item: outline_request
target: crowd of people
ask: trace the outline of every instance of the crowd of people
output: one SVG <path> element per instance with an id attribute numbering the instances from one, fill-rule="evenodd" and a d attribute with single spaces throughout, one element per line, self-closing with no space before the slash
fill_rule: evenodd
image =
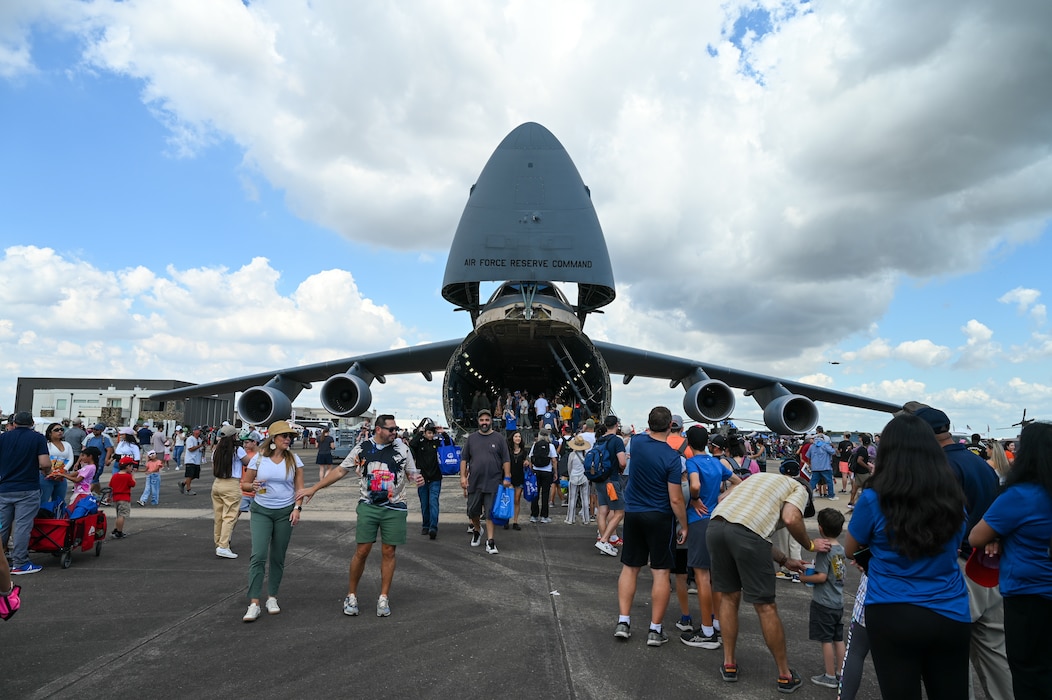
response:
<path id="1" fill-rule="evenodd" d="M 566 523 L 596 526 L 595 550 L 621 559 L 615 639 L 633 637 L 631 612 L 641 571 L 649 567 L 652 580 L 646 645 L 659 648 L 670 640 L 663 623 L 675 589 L 680 611 L 678 639 L 687 646 L 722 651 L 721 678 L 737 682 L 741 602 L 751 604 L 778 670 L 776 690 L 790 694 L 803 684 L 786 655 L 786 634 L 776 604 L 778 580 L 796 580 L 813 586 L 808 638 L 817 642 L 812 683 L 839 689 L 841 699 L 856 696 L 865 658 L 870 655 L 884 697 L 959 698 L 969 693 L 973 667 L 989 698 L 1047 697 L 1052 687 L 1052 644 L 1045 633 L 1052 611 L 1052 423 L 1026 424 L 1017 443 L 954 439 L 946 413 L 922 404 L 909 403 L 876 435 L 844 435 L 834 443 L 820 427 L 798 441 L 691 426 L 662 406 L 651 410 L 644 432 L 624 431 L 616 415 L 544 422 L 560 407 L 533 402 L 536 424 L 497 423 L 493 408 L 480 407 L 459 455 L 459 481 L 469 525 L 468 545 L 498 555 L 497 530 L 521 531 L 526 523 L 522 500 L 529 500 L 529 525 L 548 526 L 555 508 L 566 507 Z M 241 513 L 250 512 L 251 550 L 245 623 L 281 612 L 277 601 L 287 548 L 303 509 L 317 492 L 350 475 L 358 480 L 356 543 L 342 609 L 349 616 L 359 615 L 358 586 L 376 539 L 381 541 L 378 616 L 390 616 L 396 549 L 407 542 L 409 487 L 416 487 L 421 510 L 421 535 L 437 539 L 443 470 L 452 441 L 428 418 L 404 431 L 391 414 L 381 414 L 339 465 L 333 464 L 327 432 L 317 435 L 319 481 L 306 485 L 302 460 L 291 449 L 300 432 L 283 420 L 260 431 L 226 424 L 208 432 L 197 427 L 181 440 L 130 429 L 117 431 L 115 444 L 100 424 L 85 432 L 77 421 L 35 432 L 30 414 L 15 414 L 0 439 L 0 525 L 9 560 L 0 571 L 0 618 L 7 619 L 22 603 L 10 577 L 40 571 L 27 555 L 28 531 L 40 507 L 72 507 L 95 492 L 102 470 L 116 469 L 107 486 L 118 511 L 112 536 L 123 538 L 140 464 L 147 475 L 139 506 L 160 502 L 156 479 L 179 446 L 186 466 L 181 491 L 189 494 L 206 452 L 212 453 L 215 556 L 232 559 L 230 536 Z M 860 583 L 848 621 L 843 621 L 847 565 L 860 567 Z M 514 510 L 505 525 L 491 515 L 503 489 L 513 494 Z M 850 495 L 845 509 L 815 507 L 818 501 L 836 501 L 839 492 Z M 525 405 L 521 392 L 508 392 L 502 411 Z M 692 584 L 697 591 L 697 626 L 687 592 Z M 807 532 L 808 517 L 816 517 L 818 538 Z M 777 471 L 767 471 L 767 459 L 779 459 Z"/>

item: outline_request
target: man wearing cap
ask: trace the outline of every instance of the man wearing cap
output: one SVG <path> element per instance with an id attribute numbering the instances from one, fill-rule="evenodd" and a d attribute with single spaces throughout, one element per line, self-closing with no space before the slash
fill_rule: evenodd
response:
<path id="1" fill-rule="evenodd" d="M 667 444 L 674 449 L 683 457 L 686 459 L 693 457 L 695 453 L 690 447 L 685 436 L 682 434 L 683 428 L 683 418 L 679 415 L 673 413 L 670 433 L 667 440 Z"/>
<path id="2" fill-rule="evenodd" d="M 775 601 L 776 590 L 771 561 L 790 571 L 801 572 L 806 568 L 803 561 L 794 559 L 771 544 L 772 535 L 783 526 L 808 552 L 829 551 L 831 543 L 824 539 L 812 540 L 807 531 L 804 518 L 809 499 L 808 488 L 802 480 L 780 474 L 757 473 L 744 480 L 729 493 L 712 512 L 706 538 L 711 564 L 710 573 L 713 591 L 722 594 L 719 615 L 723 639 L 724 659 L 721 674 L 725 683 L 739 680 L 735 654 L 739 625 L 739 611 L 742 600 L 753 605 L 759 618 L 762 634 L 778 668 L 777 688 L 781 692 L 792 693 L 800 686 L 801 681 L 788 665 L 784 630 Z"/>
<path id="3" fill-rule="evenodd" d="M 485 512 L 490 513 L 499 484 L 511 487 L 510 454 L 506 440 L 492 429 L 492 413 L 487 409 L 482 409 L 477 415 L 479 430 L 469 435 L 462 450 L 460 466 L 460 484 L 467 499 L 467 514 L 471 523 L 471 546 L 476 547 L 481 543 L 480 517 Z M 488 554 L 498 554 L 495 542 L 495 527 L 491 518 L 486 518 L 487 539 L 486 550 Z M 538 498 L 545 498 L 546 494 L 541 493 Z"/>
<path id="4" fill-rule="evenodd" d="M 186 439 L 185 448 L 185 463 L 184 480 L 180 484 L 180 491 L 186 495 L 197 495 L 191 488 L 192 481 L 199 478 L 205 449 L 205 442 L 202 436 L 202 426 L 195 426 L 192 435 Z"/>
<path id="5" fill-rule="evenodd" d="M 97 496 L 101 495 L 100 476 L 105 467 L 111 463 L 114 453 L 114 446 L 110 438 L 104 434 L 105 424 L 100 422 L 93 425 L 91 433 L 84 441 L 82 449 L 89 447 L 94 447 L 99 450 L 100 455 L 91 484 L 91 492 Z"/>
<path id="6" fill-rule="evenodd" d="M 33 416 L 27 412 L 19 412 L 13 415 L 12 428 L 0 435 L 0 526 L 0 541 L 7 543 L 13 532 L 12 545 L 10 550 L 12 563 L 11 574 L 16 575 L 36 573 L 43 568 L 29 561 L 28 548 L 34 519 L 40 506 L 40 475 L 50 473 L 50 460 L 47 441 L 43 435 L 33 430 Z"/>
<path id="7" fill-rule="evenodd" d="M 969 593 L 970 613 L 972 621 L 971 646 L 971 659 L 988 698 L 997 700 L 1014 698 L 1012 681 L 1005 650 L 1003 601 L 998 586 L 988 588 L 980 585 L 965 574 L 964 579 Z M 911 401 L 903 409 L 923 419 L 931 426 L 952 470 L 960 483 L 965 496 L 968 522 L 959 552 L 959 563 L 963 571 L 972 550 L 967 538 L 972 529 L 981 519 L 996 497 L 999 489 L 999 477 L 981 457 L 969 450 L 968 446 L 955 441 L 950 432 L 950 419 L 943 411 Z"/>

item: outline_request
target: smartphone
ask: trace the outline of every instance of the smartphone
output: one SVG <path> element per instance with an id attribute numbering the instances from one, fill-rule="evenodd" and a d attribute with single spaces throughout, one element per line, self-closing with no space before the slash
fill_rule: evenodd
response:
<path id="1" fill-rule="evenodd" d="M 868 576 L 868 569 L 872 554 L 867 546 L 856 551 L 853 558 L 853 561 L 860 566 Z"/>

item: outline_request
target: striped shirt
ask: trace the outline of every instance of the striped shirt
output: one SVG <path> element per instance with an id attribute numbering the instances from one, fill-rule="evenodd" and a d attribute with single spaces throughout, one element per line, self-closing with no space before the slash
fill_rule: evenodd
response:
<path id="1" fill-rule="evenodd" d="M 778 474 L 761 472 L 753 475 L 734 488 L 730 492 L 712 513 L 712 517 L 722 517 L 724 520 L 742 525 L 762 537 L 769 540 L 777 528 L 785 525 L 781 520 L 782 504 L 789 503 L 798 508 L 802 515 L 807 505 L 808 495 L 807 488 L 793 478 Z"/>

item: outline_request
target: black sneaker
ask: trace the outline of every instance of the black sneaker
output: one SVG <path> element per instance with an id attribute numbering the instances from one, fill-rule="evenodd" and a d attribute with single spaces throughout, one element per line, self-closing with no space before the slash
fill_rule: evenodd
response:
<path id="1" fill-rule="evenodd" d="M 429 530 L 429 539 L 434 540 L 436 539 L 437 535 L 437 530 Z"/>
<path id="2" fill-rule="evenodd" d="M 615 628 L 614 637 L 621 639 L 627 639 L 631 637 L 630 625 L 626 622 L 619 622 Z"/>
<path id="3" fill-rule="evenodd" d="M 472 536 L 470 544 L 472 547 L 476 547 L 480 545 L 481 541 L 481 532 L 478 530 L 472 530 Z"/>
<path id="4" fill-rule="evenodd" d="M 736 664 L 723 664 L 721 667 L 721 677 L 724 682 L 738 682 L 738 670 Z"/>
<path id="5" fill-rule="evenodd" d="M 650 629 L 648 633 L 647 642 L 646 641 L 647 646 L 656 647 L 666 644 L 669 640 L 668 636 L 663 630 L 661 631 Z"/>
<path id="6" fill-rule="evenodd" d="M 777 681 L 777 688 L 779 692 L 787 694 L 795 692 L 802 685 L 802 681 L 794 670 L 790 669 L 790 677 L 779 677 Z"/>
<path id="7" fill-rule="evenodd" d="M 720 649 L 721 643 L 715 632 L 711 635 L 705 635 L 700 627 L 696 630 L 685 632 L 680 635 L 681 642 L 688 646 L 707 649 Z"/>
<path id="8" fill-rule="evenodd" d="M 425 527 L 422 527 L 420 535 L 425 535 L 425 536 L 429 534 L 429 528 Z"/>

